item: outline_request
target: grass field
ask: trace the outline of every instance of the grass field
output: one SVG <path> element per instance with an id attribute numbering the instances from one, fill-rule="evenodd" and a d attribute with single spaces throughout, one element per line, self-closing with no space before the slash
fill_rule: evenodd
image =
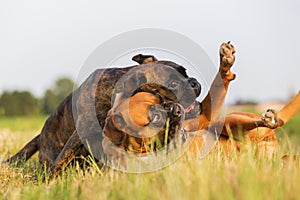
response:
<path id="1" fill-rule="evenodd" d="M 66 169 L 61 176 L 55 179 L 42 181 L 44 171 L 43 167 L 38 163 L 36 155 L 26 163 L 16 166 L 4 164 L 0 165 L 0 199 L 126 199 L 300 199 L 299 193 L 300 177 L 300 162 L 292 163 L 282 167 L 280 158 L 282 154 L 298 152 L 300 145 L 300 113 L 277 132 L 281 145 L 280 151 L 275 159 L 258 158 L 254 156 L 255 150 L 250 148 L 240 153 L 233 152 L 230 158 L 221 157 L 219 153 L 211 154 L 200 161 L 188 154 L 182 157 L 172 165 L 164 169 L 152 173 L 134 174 L 122 173 L 105 167 L 99 171 L 95 167 L 88 170 L 81 170 L 76 164 Z M 0 157 L 5 158 L 14 153 L 34 136 L 38 134 L 46 117 L 19 118 L 0 118 Z"/>

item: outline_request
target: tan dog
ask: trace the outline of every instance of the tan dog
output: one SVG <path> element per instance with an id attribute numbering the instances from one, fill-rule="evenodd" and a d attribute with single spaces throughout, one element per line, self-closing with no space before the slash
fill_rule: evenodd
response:
<path id="1" fill-rule="evenodd" d="M 197 119 L 193 119 L 185 121 L 183 127 L 197 136 L 194 141 L 189 150 L 199 155 L 206 132 L 211 135 L 216 133 L 209 133 L 209 129 L 213 129 L 221 126 L 220 132 L 219 143 L 224 151 L 228 151 L 233 144 L 239 150 L 241 142 L 248 140 L 256 144 L 259 152 L 266 152 L 270 155 L 277 151 L 278 147 L 275 130 L 282 126 L 300 110 L 300 92 L 282 109 L 277 114 L 274 110 L 269 109 L 261 116 L 251 113 L 246 113 L 240 112 L 232 113 L 220 119 L 219 118 L 226 94 L 227 93 L 230 81 L 234 79 L 235 75 L 230 70 L 235 58 L 233 54 L 235 53 L 235 49 L 229 42 L 221 44 L 220 53 L 220 63 L 219 72 L 212 84 L 209 92 L 202 103 L 202 112 Z M 218 75 L 222 77 L 222 82 L 218 76 Z"/>

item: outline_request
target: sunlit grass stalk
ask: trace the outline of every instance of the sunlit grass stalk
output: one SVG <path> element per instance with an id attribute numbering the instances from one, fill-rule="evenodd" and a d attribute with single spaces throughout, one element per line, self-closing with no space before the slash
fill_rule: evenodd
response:
<path id="1" fill-rule="evenodd" d="M 169 129 L 170 123 L 169 125 L 170 121 L 170 118 L 167 118 L 166 123 L 166 127 L 164 139 L 164 144 L 166 147 L 168 139 Z"/>

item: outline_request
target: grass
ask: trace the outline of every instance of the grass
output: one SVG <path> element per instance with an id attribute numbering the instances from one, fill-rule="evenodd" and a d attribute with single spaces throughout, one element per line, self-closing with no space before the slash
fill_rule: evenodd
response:
<path id="1" fill-rule="evenodd" d="M 300 181 L 300 162 L 292 163 L 282 167 L 280 158 L 283 153 L 297 151 L 300 131 L 300 113 L 278 132 L 278 136 L 284 135 L 280 137 L 281 148 L 278 156 L 270 159 L 255 157 L 255 148 L 249 148 L 240 153 L 232 152 L 231 158 L 225 158 L 216 153 L 210 155 L 199 161 L 187 153 L 171 166 L 155 172 L 140 174 L 131 174 L 115 171 L 109 168 L 102 168 L 100 172 L 95 166 L 83 170 L 76 164 L 64 170 L 62 175 L 54 179 L 48 179 L 42 180 L 45 172 L 43 166 L 39 164 L 36 156 L 28 161 L 17 166 L 3 164 L 0 168 L 0 199 L 126 199 L 300 199 L 298 192 Z M 23 145 L 39 132 L 46 117 L 30 117 L 32 118 L 0 119 L 0 155 L 5 158 L 10 154 L 14 153 Z"/>
<path id="2" fill-rule="evenodd" d="M 25 117 L 0 117 L 0 130 L 8 129 L 12 132 L 19 132 L 38 131 L 38 133 L 41 129 L 45 121 L 48 116 L 27 116 Z"/>

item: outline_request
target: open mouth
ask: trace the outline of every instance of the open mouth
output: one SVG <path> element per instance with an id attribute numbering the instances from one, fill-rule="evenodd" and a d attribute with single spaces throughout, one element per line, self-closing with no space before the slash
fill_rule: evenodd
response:
<path id="1" fill-rule="evenodd" d="M 148 153 L 155 152 L 162 150 L 163 148 L 167 148 L 170 142 L 167 138 L 170 133 L 171 129 L 170 124 L 169 125 L 170 118 L 168 118 L 165 127 L 164 137 L 163 141 L 160 141 L 157 134 L 152 137 L 148 138 L 144 138 L 142 144 L 141 144 L 132 148 L 130 148 L 131 152 L 139 154 L 141 156 L 146 156 Z M 186 134 L 185 130 L 180 126 L 182 125 L 177 125 L 175 129 L 177 130 L 171 130 L 176 132 L 175 137 L 171 140 L 175 140 L 173 142 L 177 143 L 177 144 L 181 143 L 185 143 L 186 139 Z M 196 109 L 196 101 L 192 102 L 187 108 L 183 109 L 186 114 L 190 112 L 195 109 Z"/>
<path id="2" fill-rule="evenodd" d="M 140 156 L 146 156 L 147 154 L 161 151 L 165 149 L 168 152 L 170 148 L 172 149 L 177 147 L 175 146 L 179 146 L 184 143 L 185 143 L 187 135 L 185 131 L 181 126 L 181 121 L 184 119 L 182 114 L 186 114 L 193 115 L 194 111 L 198 106 L 196 101 L 193 101 L 189 106 L 184 109 L 183 106 L 175 106 L 169 111 L 171 116 L 167 117 L 164 127 L 164 130 L 161 130 L 161 132 L 155 134 L 151 137 L 137 138 L 131 135 L 129 140 L 128 138 L 128 143 L 124 147 L 130 152 L 136 154 Z M 177 114 L 181 108 L 180 114 Z"/>
<path id="3" fill-rule="evenodd" d="M 195 101 L 187 107 L 184 111 L 186 113 L 187 113 L 194 109 L 195 107 Z"/>

